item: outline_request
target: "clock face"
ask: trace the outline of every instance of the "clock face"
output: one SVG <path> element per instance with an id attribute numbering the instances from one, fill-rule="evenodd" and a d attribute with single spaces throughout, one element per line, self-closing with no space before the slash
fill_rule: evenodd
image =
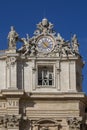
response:
<path id="1" fill-rule="evenodd" d="M 38 50 L 41 52 L 48 53 L 52 51 L 54 44 L 53 43 L 53 39 L 50 37 L 44 36 L 39 39 L 37 45 L 38 43 Z"/>

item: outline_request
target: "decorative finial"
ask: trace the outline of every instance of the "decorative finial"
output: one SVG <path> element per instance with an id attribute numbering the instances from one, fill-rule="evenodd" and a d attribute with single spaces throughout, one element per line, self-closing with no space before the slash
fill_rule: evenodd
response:
<path id="1" fill-rule="evenodd" d="M 49 23 L 47 19 L 45 18 L 43 19 L 42 20 L 42 24 L 44 27 L 48 27 L 49 25 Z"/>

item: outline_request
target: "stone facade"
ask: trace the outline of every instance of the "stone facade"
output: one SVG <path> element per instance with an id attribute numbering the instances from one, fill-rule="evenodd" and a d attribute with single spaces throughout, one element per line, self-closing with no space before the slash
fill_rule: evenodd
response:
<path id="1" fill-rule="evenodd" d="M 34 32 L 34 36 L 30 38 L 27 33 L 27 38 L 20 38 L 18 34 L 12 26 L 11 30 L 8 35 L 8 49 L 0 52 L 0 129 L 14 130 L 74 130 L 86 130 L 86 97 L 82 90 L 82 68 L 84 65 L 82 58 L 79 52 L 79 45 L 78 40 L 76 35 L 73 36 L 70 41 L 65 41 L 58 32 L 58 34 L 54 31 L 53 26 L 47 19 L 43 19 L 37 26 L 37 30 Z M 16 42 L 22 42 L 23 46 L 17 49 Z"/>

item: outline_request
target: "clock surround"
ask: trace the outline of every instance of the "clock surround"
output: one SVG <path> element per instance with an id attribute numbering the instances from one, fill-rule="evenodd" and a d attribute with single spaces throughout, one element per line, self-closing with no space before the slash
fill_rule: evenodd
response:
<path id="1" fill-rule="evenodd" d="M 42 36 L 38 38 L 37 43 L 37 47 L 39 52 L 45 53 L 49 53 L 53 50 L 54 46 L 54 41 L 55 43 L 54 39 L 50 36 Z"/>

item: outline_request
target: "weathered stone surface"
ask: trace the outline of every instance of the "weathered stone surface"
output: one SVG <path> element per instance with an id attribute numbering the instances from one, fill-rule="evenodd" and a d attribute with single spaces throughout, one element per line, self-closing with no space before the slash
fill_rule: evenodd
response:
<path id="1" fill-rule="evenodd" d="M 9 44 L 8 50 L 1 51 L 0 56 L 0 130 L 4 129 L 9 130 L 67 130 L 85 130 L 86 124 L 85 125 L 86 119 L 86 115 L 85 110 L 87 101 L 85 95 L 82 91 L 82 73 L 83 61 L 79 53 L 79 45 L 78 40 L 76 35 L 73 36 L 70 41 L 66 41 L 60 34 L 55 32 L 53 28 L 53 24 L 49 22 L 45 17 L 38 25 L 37 23 L 37 28 L 34 33 L 34 37 L 29 37 L 29 35 L 25 38 L 20 38 L 17 32 L 12 27 L 10 32 L 8 36 Z M 18 50 L 16 44 L 18 41 L 24 43 Z"/>

